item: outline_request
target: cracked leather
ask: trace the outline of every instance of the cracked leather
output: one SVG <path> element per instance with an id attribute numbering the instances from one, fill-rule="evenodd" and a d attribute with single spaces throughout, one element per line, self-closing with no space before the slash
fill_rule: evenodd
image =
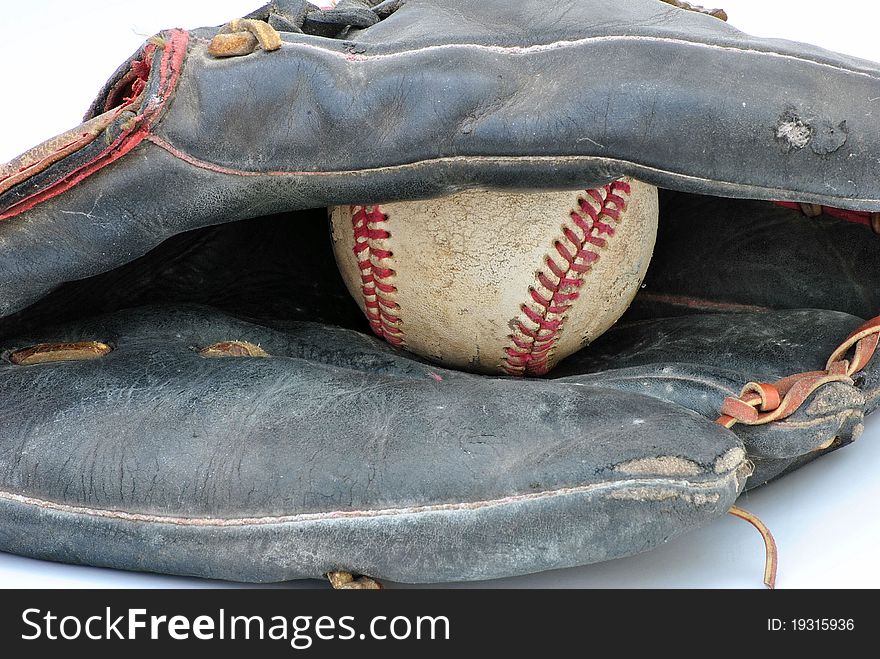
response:
<path id="1" fill-rule="evenodd" d="M 337 570 L 412 582 L 484 579 L 601 561 L 646 550 L 723 515 L 741 493 L 855 439 L 877 402 L 878 370 L 872 363 L 852 381 L 822 386 L 792 417 L 765 426 L 725 428 L 714 422 L 722 401 L 750 381 L 767 381 L 821 368 L 836 345 L 879 308 L 880 247 L 869 228 L 824 215 L 810 218 L 766 200 L 792 200 L 866 211 L 880 211 L 880 145 L 868 109 L 880 86 L 878 65 L 801 44 L 753 38 L 712 17 L 680 10 L 658 1 L 483 2 L 410 0 L 368 28 L 344 28 L 339 39 L 282 31 L 282 49 L 217 60 L 205 52 L 217 28 L 166 32 L 120 66 L 85 118 L 115 111 L 96 138 L 49 162 L 34 154 L 33 171 L 0 172 L 0 446 L 0 549 L 39 558 L 131 569 L 259 582 L 314 577 Z M 430 197 L 475 187 L 561 189 L 601 184 L 627 174 L 663 187 L 657 247 L 643 289 L 618 325 L 542 379 L 488 377 L 443 369 L 374 339 L 332 262 L 326 206 Z M 101 340 L 113 350 L 99 359 L 15 366 L 8 355 L 31 345 Z M 262 357 L 208 358 L 200 350 L 223 341 L 248 341 L 268 353 Z M 272 6 L 263 13 L 292 30 L 335 19 Z M 347 10 L 369 24 L 356 2 Z"/>

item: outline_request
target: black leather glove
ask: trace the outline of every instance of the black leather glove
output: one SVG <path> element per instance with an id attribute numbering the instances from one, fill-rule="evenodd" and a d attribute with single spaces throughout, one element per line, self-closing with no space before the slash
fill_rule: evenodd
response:
<path id="1" fill-rule="evenodd" d="M 60 561 L 247 581 L 276 581 L 344 572 L 415 582 L 485 579 L 605 560 L 644 551 L 727 512 L 743 492 L 857 438 L 864 415 L 876 408 L 876 285 L 879 140 L 870 112 L 880 84 L 877 65 L 803 45 L 749 38 L 716 18 L 652 0 L 541 2 L 408 0 L 309 13 L 297 2 L 277 2 L 223 28 L 165 32 L 147 42 L 107 83 L 82 124 L 0 168 L 0 503 L 2 550 Z M 468 189 L 564 189 L 599 186 L 626 175 L 662 187 L 658 244 L 643 290 L 614 329 L 541 379 L 499 378 L 446 370 L 374 338 L 339 278 L 327 235 L 326 206 L 423 198 Z"/>

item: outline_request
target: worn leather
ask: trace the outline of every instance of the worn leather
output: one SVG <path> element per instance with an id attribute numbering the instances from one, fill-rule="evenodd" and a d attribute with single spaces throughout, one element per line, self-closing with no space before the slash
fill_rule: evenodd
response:
<path id="1" fill-rule="evenodd" d="M 3 493 L 26 493 L 26 500 L 0 494 L 0 506 L 17 524 L 4 526 L 4 548 L 52 559 L 83 544 L 78 560 L 105 565 L 255 581 L 315 577 L 340 568 L 406 581 L 480 579 L 608 559 L 650 546 L 721 514 L 732 504 L 748 473 L 737 436 L 702 417 L 644 395 L 449 373 L 429 365 L 410 366 L 374 338 L 307 325 L 277 333 L 202 309 L 162 307 L 101 318 L 53 333 L 61 341 L 99 336 L 114 343 L 115 351 L 100 361 L 26 367 L 0 366 L 6 392 L 28 392 L 26 410 L 17 396 L 3 396 L 3 418 L 17 417 L 17 435 L 3 439 Z M 259 343 L 272 357 L 207 359 L 192 349 L 234 336 Z M 619 404 L 644 419 L 644 424 L 620 426 Z M 681 467 L 650 466 L 658 455 L 683 463 Z M 108 548 L 94 539 L 112 533 L 125 537 Z M 138 558 L 129 565 L 117 553 L 137 547 Z M 59 539 L 44 535 L 54 525 L 68 529 Z M 692 439 L 684 446 L 678 431 Z"/>
<path id="2" fill-rule="evenodd" d="M 264 11 L 266 20 L 305 32 L 282 32 L 282 49 L 220 60 L 206 55 L 215 28 L 167 33 L 134 55 L 144 88 L 123 102 L 133 65 L 123 62 L 86 117 L 120 111 L 97 138 L 26 173 L 0 195 L 0 510 L 0 549 L 45 559 L 256 582 L 315 577 L 336 569 L 413 582 L 490 578 L 586 563 L 644 551 L 722 515 L 741 493 L 859 437 L 863 417 L 877 406 L 878 372 L 873 362 L 851 384 L 832 383 L 815 392 L 795 415 L 766 426 L 725 428 L 715 423 L 722 400 L 749 383 L 823 368 L 830 351 L 877 309 L 878 243 L 869 228 L 824 215 L 810 218 L 766 200 L 794 200 L 862 210 L 880 210 L 876 171 L 880 147 L 867 107 L 880 88 L 877 65 L 803 45 L 750 37 L 713 18 L 651 0 L 543 2 L 411 0 L 363 30 L 275 4 Z M 332 264 L 325 208 L 330 205 L 431 197 L 468 188 L 564 189 L 606 182 L 630 174 L 662 187 L 659 240 L 643 289 L 618 325 L 541 380 L 486 377 L 442 369 L 374 339 Z M 28 345 L 101 340 L 113 350 L 98 360 L 21 365 L 10 356 Z M 232 339 L 260 346 L 268 356 L 210 358 L 199 350 Z"/>

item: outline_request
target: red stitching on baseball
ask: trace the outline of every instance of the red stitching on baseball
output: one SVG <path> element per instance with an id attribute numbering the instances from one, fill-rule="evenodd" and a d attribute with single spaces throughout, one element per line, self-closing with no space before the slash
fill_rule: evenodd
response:
<path id="1" fill-rule="evenodd" d="M 400 306 L 392 297 L 398 290 L 391 281 L 396 271 L 388 266 L 388 261 L 394 254 L 386 245 L 376 242 L 387 240 L 392 235 L 382 226 L 388 219 L 379 207 L 353 206 L 352 223 L 354 238 L 354 245 L 353 249 L 361 275 L 363 297 L 367 317 L 373 332 L 394 346 L 405 346 L 400 317 L 396 314 Z"/>
<path id="2" fill-rule="evenodd" d="M 553 244 L 557 257 L 551 252 L 544 257 L 548 271 L 539 271 L 536 276 L 542 290 L 530 287 L 528 291 L 529 299 L 521 305 L 522 316 L 512 321 L 516 333 L 509 335 L 510 344 L 506 349 L 501 367 L 507 374 L 537 376 L 546 374 L 550 367 L 550 359 L 558 341 L 565 313 L 579 296 L 584 276 L 601 256 L 591 248 L 606 248 L 607 238 L 614 235 L 614 227 L 603 219 L 618 221 L 626 207 L 626 197 L 632 192 L 629 183 L 617 181 L 598 189 L 585 190 L 585 198 L 579 199 L 579 209 L 569 213 L 575 228 L 563 225 L 561 238 Z M 584 237 L 579 237 L 574 228 L 580 229 Z M 598 210 L 589 200 L 594 200 Z"/>

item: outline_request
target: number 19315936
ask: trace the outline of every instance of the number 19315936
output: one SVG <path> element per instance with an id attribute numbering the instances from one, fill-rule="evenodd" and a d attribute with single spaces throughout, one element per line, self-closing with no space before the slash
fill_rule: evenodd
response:
<path id="1" fill-rule="evenodd" d="M 850 618 L 794 618 L 786 620 L 775 618 L 768 618 L 767 623 L 767 631 L 853 631 L 855 627 L 854 619 Z"/>

